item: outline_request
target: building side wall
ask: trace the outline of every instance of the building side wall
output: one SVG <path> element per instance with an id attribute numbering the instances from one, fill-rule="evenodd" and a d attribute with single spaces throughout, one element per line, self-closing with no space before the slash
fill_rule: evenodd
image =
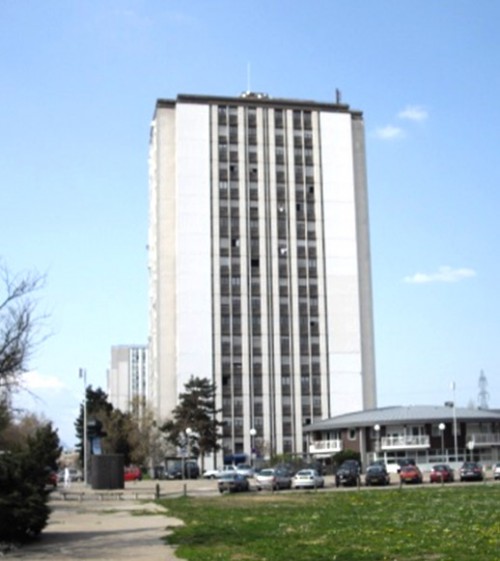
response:
<path id="1" fill-rule="evenodd" d="M 364 123 L 361 119 L 353 119 L 352 124 L 354 164 L 356 219 L 357 227 L 360 312 L 362 371 L 363 409 L 374 409 L 377 405 L 376 380 L 375 345 L 372 288 L 371 259 L 369 225 L 369 211 L 367 182 Z"/>
<path id="2" fill-rule="evenodd" d="M 351 116 L 347 114 L 322 113 L 321 118 L 321 148 L 323 183 L 323 202 L 326 288 L 327 297 L 328 339 L 330 378 L 330 415 L 338 415 L 345 412 L 358 410 L 363 407 L 360 311 L 355 189 Z"/>
<path id="3" fill-rule="evenodd" d="M 177 323 L 177 338 L 175 342 L 177 355 L 176 371 L 177 375 L 177 391 L 182 391 L 191 376 L 212 378 L 212 334 L 212 279 L 211 256 L 211 203 L 209 107 L 200 105 L 180 104 L 177 106 L 176 123 L 176 161 L 177 236 L 175 246 L 177 263 L 176 278 L 176 299 L 175 308 Z"/>
<path id="4" fill-rule="evenodd" d="M 168 416 L 177 402 L 176 344 L 177 336 L 176 298 L 177 286 L 176 272 L 177 268 L 176 243 L 177 214 L 176 185 L 176 116 L 174 108 L 162 108 L 157 110 L 151 133 L 150 164 L 150 224 L 149 247 L 150 289 L 150 383 L 149 400 L 160 421 L 164 421 Z"/>

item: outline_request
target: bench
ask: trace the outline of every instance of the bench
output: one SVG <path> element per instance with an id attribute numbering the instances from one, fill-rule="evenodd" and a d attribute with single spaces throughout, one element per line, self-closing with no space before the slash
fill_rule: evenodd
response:
<path id="1" fill-rule="evenodd" d="M 85 494 L 85 492 L 83 491 L 74 491 L 62 490 L 61 489 L 60 494 L 61 495 L 63 500 L 71 500 L 71 498 L 74 498 L 80 501 L 82 501 Z"/>

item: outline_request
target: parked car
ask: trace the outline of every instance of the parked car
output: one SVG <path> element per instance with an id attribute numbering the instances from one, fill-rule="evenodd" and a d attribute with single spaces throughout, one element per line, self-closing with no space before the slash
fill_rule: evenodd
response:
<path id="1" fill-rule="evenodd" d="M 291 489 L 291 475 L 286 471 L 280 469 L 266 468 L 255 474 L 256 486 L 258 490 L 267 489 L 277 490 L 280 489 Z"/>
<path id="2" fill-rule="evenodd" d="M 340 485 L 347 486 L 354 486 L 360 484 L 360 471 L 361 471 L 359 462 L 356 460 L 345 460 L 338 469 L 335 475 L 335 479 L 336 487 L 339 487 Z"/>
<path id="3" fill-rule="evenodd" d="M 202 477 L 206 479 L 216 479 L 219 473 L 219 470 L 217 469 L 208 469 L 203 472 Z"/>
<path id="4" fill-rule="evenodd" d="M 190 461 L 176 463 L 168 468 L 166 475 L 167 479 L 196 479 L 200 476 L 200 471 L 197 462 L 189 460 Z"/>
<path id="5" fill-rule="evenodd" d="M 407 464 L 409 465 L 402 466 L 399 474 L 401 483 L 415 483 L 419 484 L 423 482 L 423 478 L 422 473 L 419 468 L 415 465 Z"/>
<path id="6" fill-rule="evenodd" d="M 365 483 L 367 486 L 380 485 L 390 485 L 390 476 L 386 469 L 385 464 L 373 464 L 367 468 L 365 476 Z"/>
<path id="7" fill-rule="evenodd" d="M 493 465 L 493 476 L 494 480 L 496 480 L 500 479 L 500 462 L 497 463 Z"/>
<path id="8" fill-rule="evenodd" d="M 482 481 L 484 478 L 484 473 L 482 467 L 479 463 L 475 462 L 467 461 L 462 464 L 459 471 L 460 477 L 460 481 Z"/>
<path id="9" fill-rule="evenodd" d="M 142 480 L 142 473 L 139 467 L 135 466 L 129 466 L 124 468 L 124 481 L 138 481 Z"/>
<path id="10" fill-rule="evenodd" d="M 217 479 L 221 477 L 227 473 L 235 473 L 238 471 L 236 466 L 232 465 L 225 465 L 224 467 L 207 470 L 204 471 L 202 477 L 206 479 Z"/>
<path id="11" fill-rule="evenodd" d="M 217 483 L 218 489 L 221 494 L 226 491 L 229 492 L 234 492 L 249 491 L 249 485 L 248 478 L 245 476 L 236 472 L 227 472 L 219 478 Z"/>
<path id="12" fill-rule="evenodd" d="M 430 483 L 450 482 L 454 482 L 454 471 L 449 465 L 445 464 L 437 464 L 432 467 L 430 474 Z"/>
<path id="13" fill-rule="evenodd" d="M 248 464 L 242 464 L 244 463 L 236 465 L 236 472 L 248 478 L 254 476 L 255 472 L 255 471 L 252 465 Z"/>
<path id="14" fill-rule="evenodd" d="M 49 468 L 50 467 L 46 468 L 47 475 L 46 480 L 46 487 L 50 489 L 56 489 L 58 485 L 58 473 Z"/>
<path id="15" fill-rule="evenodd" d="M 291 487 L 296 489 L 303 488 L 323 488 L 325 483 L 324 481 L 324 477 L 318 473 L 318 471 L 314 469 L 302 469 L 297 472 L 292 478 Z"/>
<path id="16" fill-rule="evenodd" d="M 401 469 L 406 466 L 416 466 L 416 462 L 415 459 L 411 458 L 405 458 L 397 461 L 398 465 L 398 467 L 397 472 L 400 473 Z"/>
<path id="17" fill-rule="evenodd" d="M 66 469 L 70 470 L 69 471 L 69 482 L 78 482 L 83 481 L 83 475 L 82 471 L 76 468 L 71 467 Z M 64 482 L 65 476 L 65 469 L 59 471 L 57 475 L 58 479 L 58 482 Z"/>

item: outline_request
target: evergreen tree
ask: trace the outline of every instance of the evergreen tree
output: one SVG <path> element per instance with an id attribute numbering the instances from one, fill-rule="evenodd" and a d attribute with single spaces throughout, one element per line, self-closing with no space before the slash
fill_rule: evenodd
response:
<path id="1" fill-rule="evenodd" d="M 203 471 L 205 454 L 216 451 L 220 449 L 219 439 L 220 439 L 219 429 L 223 424 L 217 420 L 217 414 L 221 412 L 215 409 L 215 396 L 216 386 L 207 379 L 191 376 L 189 382 L 185 384 L 185 391 L 179 395 L 179 402 L 172 412 L 172 417 L 160 428 L 166 435 L 166 440 L 176 447 L 186 449 L 188 437 L 190 439 L 189 446 L 193 455 L 201 457 Z M 191 430 L 190 436 L 186 433 L 187 429 Z"/>
<path id="2" fill-rule="evenodd" d="M 55 469 L 57 459 L 60 455 L 61 449 L 57 432 L 53 430 L 50 422 L 36 430 L 34 435 L 30 436 L 23 442 L 19 442 L 7 453 L 0 455 L 0 540 L 7 541 L 25 541 L 38 535 L 46 525 L 50 514 L 48 503 L 47 478 L 49 469 Z"/>
<path id="3" fill-rule="evenodd" d="M 113 410 L 113 406 L 108 400 L 108 395 L 100 388 L 94 390 L 90 384 L 86 389 L 87 424 L 92 420 L 96 420 L 102 423 L 104 432 L 106 430 L 106 426 L 109 418 Z M 79 456 L 81 464 L 85 464 L 83 456 L 84 452 L 83 440 L 84 436 L 84 404 L 81 404 L 79 415 L 75 422 L 75 427 L 77 439 L 76 449 L 79 451 Z"/>

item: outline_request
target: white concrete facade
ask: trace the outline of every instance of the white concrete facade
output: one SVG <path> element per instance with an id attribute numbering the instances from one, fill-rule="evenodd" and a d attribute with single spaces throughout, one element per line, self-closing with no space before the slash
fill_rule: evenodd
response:
<path id="1" fill-rule="evenodd" d="M 108 375 L 108 398 L 113 407 L 124 412 L 133 412 L 142 415 L 148 395 L 148 385 L 149 381 L 148 370 L 148 348 L 144 345 L 122 345 L 111 347 L 111 365 Z"/>
<path id="2" fill-rule="evenodd" d="M 217 404 L 224 421 L 224 453 L 250 453 L 250 428 L 258 430 L 253 447 L 263 456 L 279 453 L 302 454 L 308 449 L 302 426 L 330 416 L 376 406 L 376 397 L 366 176 L 362 116 L 345 105 L 279 100 L 253 95 L 237 98 L 186 96 L 158 101 L 151 131 L 150 166 L 150 225 L 149 254 L 150 284 L 150 400 L 161 421 L 168 417 L 191 374 L 211 379 L 217 386 Z"/>

